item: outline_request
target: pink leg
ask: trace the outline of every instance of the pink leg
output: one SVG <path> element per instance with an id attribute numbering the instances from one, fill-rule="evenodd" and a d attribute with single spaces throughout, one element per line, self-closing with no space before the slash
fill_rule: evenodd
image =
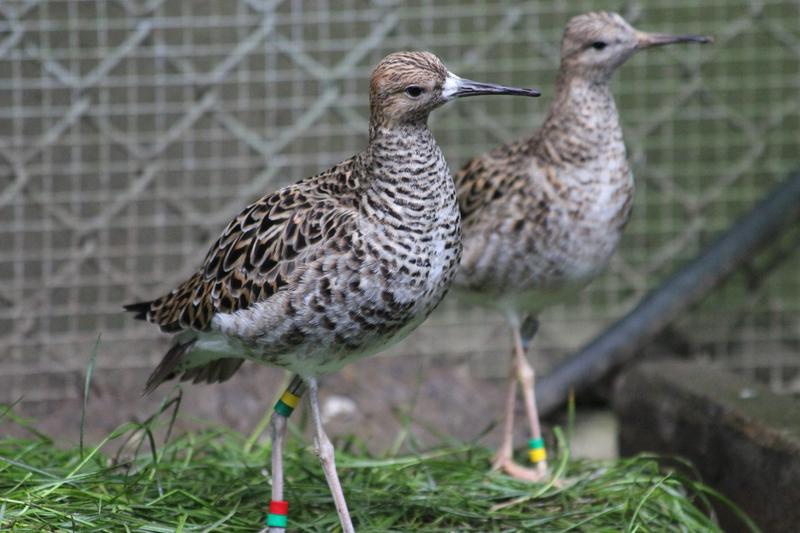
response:
<path id="1" fill-rule="evenodd" d="M 340 521 L 344 533 L 355 533 L 342 489 L 336 470 L 334 455 L 334 448 L 323 428 L 319 406 L 317 382 L 315 378 L 307 378 L 309 389 L 309 399 L 316 431 L 315 443 L 325 477 L 329 486 Z"/>
<path id="2" fill-rule="evenodd" d="M 288 418 L 291 414 L 295 404 L 289 405 L 283 402 L 289 392 L 295 398 L 295 403 L 304 393 L 305 385 L 299 376 L 295 375 L 281 399 L 276 406 L 270 420 L 271 437 L 272 441 L 271 458 L 271 468 L 272 484 L 270 514 L 267 518 L 268 525 L 270 523 L 272 510 L 272 502 L 282 502 L 284 485 L 282 460 L 285 436 L 288 422 Z M 286 527 L 273 525 L 260 532 L 279 533 L 285 533 Z M 279 409 L 280 404 L 283 408 Z"/>
<path id="3" fill-rule="evenodd" d="M 527 330 L 523 339 L 518 323 L 512 322 L 512 329 L 514 337 L 514 350 L 509 378 L 509 384 L 505 407 L 505 415 L 503 433 L 503 441 L 494 458 L 492 468 L 502 470 L 514 477 L 534 482 L 541 481 L 547 474 L 547 464 L 538 463 L 535 469 L 525 467 L 514 462 L 512 457 L 513 445 L 513 425 L 517 383 L 521 383 L 526 409 L 531 426 L 531 432 L 534 438 L 540 438 L 541 434 L 533 394 L 533 371 L 525 357 L 525 349 L 536 330 L 536 323 L 529 320 L 523 326 Z"/>
<path id="4" fill-rule="evenodd" d="M 276 413 L 273 413 L 271 419 L 272 453 L 271 468 L 272 480 L 272 490 L 271 495 L 272 501 L 283 501 L 283 467 L 282 460 L 283 446 L 287 423 L 287 418 Z M 285 533 L 285 528 L 269 527 L 268 529 L 269 533 Z"/>
<path id="5" fill-rule="evenodd" d="M 541 430 L 537 406 L 535 396 L 535 376 L 534 371 L 527 359 L 525 355 L 527 344 L 523 339 L 519 329 L 514 329 L 515 358 L 515 366 L 517 373 L 517 378 L 519 381 L 522 389 L 525 407 L 530 426 L 530 430 L 532 439 L 542 439 Z M 540 478 L 547 476 L 547 461 L 544 459 L 536 462 L 535 467 Z"/>
<path id="6" fill-rule="evenodd" d="M 508 389 L 505 404 L 502 442 L 498 450 L 493 459 L 492 470 L 505 469 L 506 465 L 513 462 L 512 458 L 513 450 L 513 434 L 514 416 L 517 388 L 516 372 L 513 363 L 512 363 L 508 380 Z"/>

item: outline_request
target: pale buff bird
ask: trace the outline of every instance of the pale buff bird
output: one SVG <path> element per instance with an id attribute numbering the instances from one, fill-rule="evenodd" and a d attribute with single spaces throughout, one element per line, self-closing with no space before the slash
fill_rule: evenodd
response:
<path id="1" fill-rule="evenodd" d="M 499 94 L 538 96 L 537 91 L 473 82 L 450 73 L 435 55 L 423 51 L 390 54 L 377 65 L 371 78 L 369 142 L 366 150 L 328 170 L 267 195 L 243 210 L 227 227 L 208 253 L 198 271 L 169 294 L 151 301 L 125 306 L 139 318 L 159 325 L 163 331 L 177 334 L 176 341 L 147 381 L 148 392 L 170 378 L 211 382 L 227 380 L 247 360 L 288 369 L 296 374 L 272 416 L 272 499 L 268 521 L 270 531 L 282 531 L 287 525 L 287 504 L 283 499 L 282 450 L 287 418 L 308 386 L 319 456 L 344 532 L 354 530 L 335 468 L 334 450 L 321 424 L 317 377 L 380 350 L 404 337 L 428 316 L 444 296 L 456 272 L 461 252 L 461 228 L 454 184 L 448 166 L 426 123 L 430 111 L 457 97 Z"/>
<path id="2" fill-rule="evenodd" d="M 542 126 L 531 136 L 510 143 L 469 161 L 455 176 L 463 225 L 464 252 L 454 285 L 466 300 L 495 309 L 505 315 L 514 336 L 514 353 L 505 408 L 504 436 L 493 465 L 516 477 L 539 481 L 547 472 L 546 454 L 535 403 L 533 370 L 524 354 L 538 327 L 537 316 L 542 309 L 582 287 L 603 270 L 619 242 L 621 233 L 630 215 L 634 184 L 627 159 L 619 117 L 609 85 L 613 72 L 637 51 L 655 46 L 686 42 L 710 42 L 708 37 L 693 35 L 672 35 L 637 31 L 618 14 L 599 12 L 576 16 L 568 22 L 561 44 L 561 62 L 553 103 Z M 536 468 L 520 466 L 512 460 L 513 418 L 518 381 L 521 385 L 531 433 L 529 456 Z"/>

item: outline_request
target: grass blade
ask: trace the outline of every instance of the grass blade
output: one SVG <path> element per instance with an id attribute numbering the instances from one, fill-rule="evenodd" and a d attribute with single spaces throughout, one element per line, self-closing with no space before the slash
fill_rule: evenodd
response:
<path id="1" fill-rule="evenodd" d="M 84 445 L 84 435 L 86 410 L 92 377 L 96 362 L 96 359 L 101 338 L 101 334 L 98 334 L 93 350 L 88 363 L 86 376 L 84 386 L 84 390 L 81 415 L 80 424 L 80 437 L 79 448 L 81 457 L 83 457 Z"/>

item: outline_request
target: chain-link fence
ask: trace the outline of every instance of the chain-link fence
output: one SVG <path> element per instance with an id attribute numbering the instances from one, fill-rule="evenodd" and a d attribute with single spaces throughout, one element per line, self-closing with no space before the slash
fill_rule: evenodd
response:
<path id="1" fill-rule="evenodd" d="M 83 369 L 99 332 L 114 355 L 100 360 L 100 367 L 141 368 L 154 364 L 166 343 L 153 329 L 120 313 L 120 304 L 160 295 L 195 269 L 212 239 L 241 207 L 263 193 L 327 167 L 364 148 L 367 128 L 367 80 L 372 67 L 386 52 L 423 47 L 440 55 L 452 70 L 470 78 L 541 87 L 542 99 L 471 99 L 437 112 L 432 121 L 437 137 L 454 169 L 471 155 L 533 130 L 541 120 L 552 95 L 561 29 L 572 14 L 591 9 L 620 9 L 620 2 L 365 1 L 189 0 L 3 0 L 0 4 L 0 324 L 2 401 L 56 399 L 77 395 L 74 375 Z M 748 208 L 800 160 L 800 4 L 796 1 L 632 1 L 622 11 L 642 29 L 716 34 L 716 45 L 666 48 L 640 54 L 620 70 L 614 87 L 638 184 L 633 220 L 609 271 L 572 302 L 546 312 L 536 349 L 548 359 L 576 348 L 633 305 L 643 294 Z M 800 254 L 794 252 L 800 231 L 795 227 L 768 256 L 724 287 L 657 341 L 690 354 L 709 356 L 768 380 L 777 390 L 800 391 Z M 501 318 L 448 301 L 421 330 L 392 352 L 421 352 L 471 361 L 474 372 L 492 373 L 509 343 Z"/>

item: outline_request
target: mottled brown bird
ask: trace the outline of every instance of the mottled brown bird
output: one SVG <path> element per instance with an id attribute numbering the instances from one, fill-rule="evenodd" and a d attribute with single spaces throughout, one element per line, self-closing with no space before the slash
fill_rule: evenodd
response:
<path id="1" fill-rule="evenodd" d="M 638 32 L 616 13 L 595 12 L 576 16 L 566 26 L 561 45 L 561 63 L 554 100 L 542 127 L 531 136 L 518 140 L 469 161 L 455 176 L 463 225 L 464 251 L 455 285 L 466 299 L 500 310 L 511 326 L 515 347 L 506 401 L 503 440 L 493 464 L 516 477 L 539 481 L 547 472 L 546 454 L 541 435 L 534 393 L 534 373 L 524 354 L 538 327 L 537 315 L 546 305 L 563 300 L 602 271 L 616 247 L 630 214 L 634 188 L 616 106 L 608 84 L 614 71 L 637 51 L 654 46 L 683 42 L 710 42 L 709 37 Z M 531 433 L 529 456 L 536 468 L 519 466 L 512 459 L 513 415 L 518 381 L 521 385 Z"/>
<path id="2" fill-rule="evenodd" d="M 282 501 L 282 446 L 287 417 L 306 384 L 316 430 L 316 446 L 345 532 L 354 531 L 335 468 L 333 448 L 322 427 L 317 392 L 317 378 L 356 359 L 372 354 L 407 335 L 433 311 L 455 276 L 461 252 L 461 228 L 454 184 L 445 159 L 426 124 L 429 112 L 456 97 L 490 94 L 539 95 L 536 91 L 472 82 L 450 73 L 435 55 L 425 52 L 406 52 L 389 55 L 376 66 L 371 78 L 369 140 L 368 149 L 326 171 L 269 194 L 243 210 L 223 232 L 207 254 L 200 269 L 170 293 L 155 300 L 125 306 L 139 318 L 159 325 L 163 331 L 177 334 L 176 342 L 149 378 L 147 392 L 170 378 L 210 382 L 224 381 L 234 374 L 245 359 L 289 369 L 297 375 L 284 398 L 287 403 L 272 416 L 273 511 L 267 520 L 273 531 L 285 528 L 287 504 Z"/>

